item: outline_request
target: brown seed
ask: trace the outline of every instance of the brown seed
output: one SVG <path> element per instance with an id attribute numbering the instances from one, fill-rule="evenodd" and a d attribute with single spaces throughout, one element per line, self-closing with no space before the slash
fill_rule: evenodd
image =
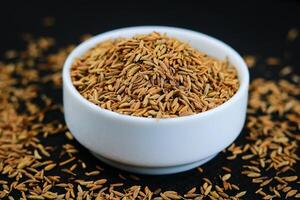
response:
<path id="1" fill-rule="evenodd" d="M 268 179 L 264 181 L 260 184 L 260 188 L 261 187 L 265 186 L 272 182 L 273 178 L 269 179 Z"/>
<path id="2" fill-rule="evenodd" d="M 299 35 L 299 30 L 297 28 L 293 28 L 289 30 L 287 35 L 287 39 L 290 41 L 292 41 L 296 39 Z"/>
<path id="3" fill-rule="evenodd" d="M 246 155 L 242 156 L 243 161 L 244 160 L 248 160 L 254 157 L 256 155 L 250 154 L 248 155 Z"/>
<path id="4" fill-rule="evenodd" d="M 250 177 L 260 177 L 261 176 L 260 173 L 252 172 L 250 173 L 248 173 L 247 176 Z"/>
<path id="5" fill-rule="evenodd" d="M 292 197 L 297 194 L 298 190 L 291 190 L 286 194 L 285 199 L 286 199 L 290 197 Z"/>
<path id="6" fill-rule="evenodd" d="M 299 178 L 296 176 L 286 176 L 288 177 L 284 177 L 280 178 L 283 179 L 285 181 L 289 182 L 293 182 L 297 180 Z"/>
<path id="7" fill-rule="evenodd" d="M 280 64 L 280 60 L 278 58 L 274 57 L 270 57 L 266 59 L 266 63 L 269 65 L 279 65 Z"/>
<path id="8" fill-rule="evenodd" d="M 290 74 L 291 74 L 292 70 L 292 67 L 290 66 L 285 66 L 285 67 L 281 69 L 280 74 L 282 76 L 286 76 Z"/>
<path id="9" fill-rule="evenodd" d="M 194 187 L 188 191 L 187 194 L 191 194 L 195 193 L 196 189 L 196 187 Z"/>
<path id="10" fill-rule="evenodd" d="M 167 198 L 174 199 L 181 199 L 181 196 L 176 193 L 178 192 L 171 191 L 167 191 L 163 193 Z"/>
<path id="11" fill-rule="evenodd" d="M 204 195 L 207 196 L 210 192 L 212 188 L 212 185 L 209 185 L 205 190 Z"/>
<path id="12" fill-rule="evenodd" d="M 54 162 L 53 164 L 51 164 L 47 165 L 44 169 L 45 171 L 49 171 L 53 169 L 56 165 Z"/>
<path id="13" fill-rule="evenodd" d="M 279 192 L 275 189 L 273 191 L 276 196 L 280 198 L 281 196 Z"/>
<path id="14" fill-rule="evenodd" d="M 203 173 L 203 169 L 201 167 L 197 167 L 197 170 L 201 173 Z"/>
<path id="15" fill-rule="evenodd" d="M 245 61 L 248 67 L 251 68 L 254 66 L 255 66 L 256 62 L 256 60 L 255 56 L 251 55 L 246 55 L 244 58 Z"/>
<path id="16" fill-rule="evenodd" d="M 30 195 L 26 198 L 37 200 L 44 200 L 45 198 L 43 196 L 37 195 Z"/>
<path id="17" fill-rule="evenodd" d="M 136 181 L 142 180 L 137 176 L 132 174 L 131 175 L 130 173 L 129 178 L 130 178 Z"/>
<path id="18" fill-rule="evenodd" d="M 239 192 L 239 193 L 235 195 L 235 197 L 239 198 L 243 196 L 248 192 L 244 191 L 241 191 L 243 192 Z"/>
<path id="19" fill-rule="evenodd" d="M 75 157 L 71 157 L 71 158 L 59 163 L 59 166 L 63 166 L 71 162 L 76 159 Z"/>
<path id="20" fill-rule="evenodd" d="M 232 160 L 236 159 L 237 156 L 235 155 L 231 155 L 233 156 L 229 156 L 225 159 Z"/>
<path id="21" fill-rule="evenodd" d="M 230 179 L 231 175 L 232 174 L 226 174 L 222 177 L 222 181 L 226 181 Z"/>
<path id="22" fill-rule="evenodd" d="M 107 182 L 107 179 L 101 179 L 99 180 L 94 182 L 94 184 L 99 185 L 101 185 Z"/>
<path id="23" fill-rule="evenodd" d="M 84 174 L 87 176 L 95 176 L 101 173 L 99 172 L 101 171 L 96 170 L 95 171 L 87 172 Z"/>
<path id="24" fill-rule="evenodd" d="M 74 139 L 72 134 L 70 134 L 72 133 L 68 131 L 65 133 L 66 137 L 70 140 L 73 140 Z"/>
<path id="25" fill-rule="evenodd" d="M 223 166 L 222 169 L 227 172 L 231 173 L 232 170 L 230 168 Z"/>

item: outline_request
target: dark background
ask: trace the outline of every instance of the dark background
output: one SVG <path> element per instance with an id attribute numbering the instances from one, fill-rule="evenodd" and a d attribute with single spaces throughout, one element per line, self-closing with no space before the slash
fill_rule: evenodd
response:
<path id="1" fill-rule="evenodd" d="M 79 36 L 86 33 L 96 34 L 116 28 L 139 25 L 165 25 L 183 27 L 199 31 L 215 37 L 229 44 L 242 54 L 248 53 L 253 54 L 281 56 L 286 46 L 284 42 L 287 31 L 292 27 L 300 27 L 300 1 L 224 1 L 173 1 L 120 1 L 106 0 L 96 4 L 88 1 L 70 2 L 63 3 L 63 1 L 44 1 L 37 3 L 32 3 L 17 1 L 13 1 L 6 5 L 1 5 L 0 19 L 1 25 L 1 36 L 0 41 L 2 50 L 9 48 L 15 48 L 18 44 L 17 39 L 21 33 L 28 32 L 39 35 L 44 34 L 55 36 L 62 44 L 77 41 Z M 41 29 L 41 25 L 42 17 L 53 16 L 56 18 L 55 28 Z"/>
<path id="2" fill-rule="evenodd" d="M 208 2 L 196 1 L 129 1 L 116 1 L 108 0 L 97 4 L 86 1 L 76 2 L 68 1 L 64 5 L 62 1 L 58 2 L 45 1 L 37 3 L 28 3 L 12 2 L 1 6 L 0 17 L 0 46 L 1 58 L 5 50 L 12 49 L 21 49 L 24 45 L 20 37 L 21 33 L 31 33 L 36 36 L 48 35 L 57 39 L 56 44 L 59 48 L 72 43 L 78 43 L 80 36 L 86 33 L 95 34 L 121 27 L 140 25 L 164 25 L 188 28 L 213 36 L 227 43 L 243 55 L 250 54 L 263 58 L 271 56 L 278 57 L 284 61 L 284 65 L 292 65 L 299 75 L 300 53 L 299 37 L 294 43 L 287 43 L 286 34 L 290 28 L 300 28 L 300 1 L 230 1 L 212 1 Z M 128 185 L 135 184 L 149 185 L 153 189 L 160 187 L 166 190 L 175 190 L 185 192 L 192 187 L 202 185 L 202 177 L 216 177 L 224 165 L 234 168 L 239 166 L 239 162 L 231 162 L 225 159 L 226 154 L 221 154 L 211 162 L 204 165 L 205 172 L 201 175 L 194 170 L 183 173 L 167 176 L 142 176 L 140 181 L 128 181 Z M 105 169 L 102 175 L 113 182 L 120 181 L 117 177 L 119 171 L 105 165 L 91 156 L 84 148 L 77 144 L 81 150 L 80 155 L 92 164 L 101 164 Z M 263 77 L 269 79 L 276 79 L 279 68 L 267 68 L 262 66 L 250 71 L 252 80 L 255 77 Z M 233 179 L 235 183 L 239 183 L 241 188 L 250 190 L 248 197 L 257 189 L 250 186 L 251 181 L 236 173 Z M 55 26 L 46 28 L 42 26 L 42 19 L 49 16 L 55 17 Z M 64 141 L 57 138 L 57 144 L 61 145 Z M 237 142 L 243 142 L 243 132 Z M 57 101 L 61 101 L 61 95 L 57 93 Z"/>

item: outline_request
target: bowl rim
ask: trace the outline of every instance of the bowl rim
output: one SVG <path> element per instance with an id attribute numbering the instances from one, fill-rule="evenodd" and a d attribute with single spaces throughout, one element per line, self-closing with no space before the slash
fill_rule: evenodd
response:
<path id="1" fill-rule="evenodd" d="M 64 63 L 63 68 L 62 76 L 63 82 L 63 90 L 68 89 L 73 95 L 77 100 L 81 102 L 83 106 L 90 110 L 106 116 L 115 120 L 122 120 L 134 122 L 147 123 L 175 123 L 181 121 L 200 119 L 207 116 L 215 114 L 225 109 L 239 100 L 244 94 L 248 92 L 249 82 L 249 72 L 248 68 L 246 64 L 240 55 L 231 47 L 225 43 L 215 38 L 205 34 L 195 31 L 183 28 L 174 27 L 166 26 L 158 26 L 137 26 L 122 28 L 117 29 L 98 34 L 76 46 L 68 56 Z M 236 93 L 232 97 L 222 104 L 216 107 L 209 110 L 203 112 L 190 115 L 170 118 L 152 118 L 135 116 L 123 114 L 108 110 L 100 107 L 89 101 L 82 96 L 72 83 L 71 78 L 70 71 L 74 58 L 78 57 L 98 43 L 105 40 L 122 36 L 122 33 L 126 33 L 131 32 L 135 34 L 147 32 L 152 32 L 150 31 L 167 32 L 174 32 L 188 34 L 188 37 L 202 37 L 202 39 L 210 40 L 210 41 L 226 50 L 227 53 L 236 58 L 240 65 L 233 67 L 239 68 L 240 72 L 238 76 L 239 81 L 240 85 Z"/>

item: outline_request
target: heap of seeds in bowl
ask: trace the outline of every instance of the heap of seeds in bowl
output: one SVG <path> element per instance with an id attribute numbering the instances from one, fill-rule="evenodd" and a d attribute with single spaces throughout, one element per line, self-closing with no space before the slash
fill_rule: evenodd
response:
<path id="1" fill-rule="evenodd" d="M 128 115 L 145 117 L 162 118 L 166 118 L 190 115 L 203 112 L 216 107 L 225 102 L 235 94 L 239 86 L 236 69 L 226 60 L 219 60 L 197 50 L 186 43 L 159 33 L 154 32 L 149 34 L 137 35 L 131 38 L 118 38 L 113 40 L 109 40 L 99 43 L 73 62 L 71 69 L 71 78 L 74 85 L 82 96 L 91 102 L 105 109 Z"/>

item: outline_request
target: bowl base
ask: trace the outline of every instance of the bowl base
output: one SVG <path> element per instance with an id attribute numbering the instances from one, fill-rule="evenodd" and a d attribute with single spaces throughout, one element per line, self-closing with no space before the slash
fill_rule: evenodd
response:
<path id="1" fill-rule="evenodd" d="M 126 171 L 140 174 L 155 175 L 160 175 L 177 173 L 189 170 L 199 166 L 209 161 L 217 155 L 218 154 L 215 154 L 204 159 L 199 160 L 191 163 L 167 167 L 146 167 L 134 166 L 121 163 L 105 158 L 98 154 L 93 152 L 91 152 L 94 156 L 103 162 L 116 168 L 121 169 Z"/>

